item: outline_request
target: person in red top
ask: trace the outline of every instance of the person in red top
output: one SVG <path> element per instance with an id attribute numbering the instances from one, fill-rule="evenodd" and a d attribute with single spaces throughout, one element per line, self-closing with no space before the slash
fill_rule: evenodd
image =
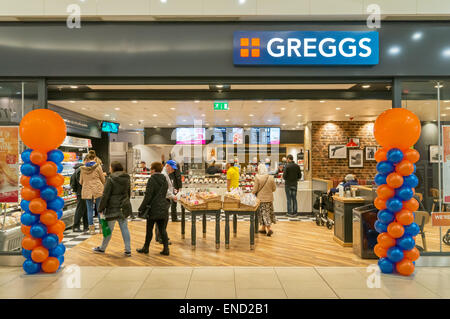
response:
<path id="1" fill-rule="evenodd" d="M 141 173 L 146 174 L 150 174 L 150 169 L 146 167 L 146 163 L 145 161 L 141 161 Z"/>

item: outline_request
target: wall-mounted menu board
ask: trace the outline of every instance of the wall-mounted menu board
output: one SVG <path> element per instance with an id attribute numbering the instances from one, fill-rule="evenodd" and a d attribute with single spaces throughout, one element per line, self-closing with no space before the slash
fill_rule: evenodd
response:
<path id="1" fill-rule="evenodd" d="M 197 144 L 205 144 L 205 128 L 177 128 L 176 131 L 176 144 L 185 144 L 187 145 L 192 144 L 196 145 Z"/>
<path id="2" fill-rule="evenodd" d="M 243 128 L 223 127 L 215 127 L 214 130 L 214 142 L 217 144 L 244 144 L 244 132 Z"/>
<path id="3" fill-rule="evenodd" d="M 258 144 L 262 145 L 269 144 L 280 144 L 280 135 L 281 133 L 280 128 L 262 127 L 252 127 L 250 130 L 250 144 Z"/>

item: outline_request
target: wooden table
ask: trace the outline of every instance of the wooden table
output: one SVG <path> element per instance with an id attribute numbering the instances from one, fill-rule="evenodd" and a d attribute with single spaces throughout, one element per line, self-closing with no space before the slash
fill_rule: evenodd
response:
<path id="1" fill-rule="evenodd" d="M 221 210 L 200 210 L 192 209 L 182 204 L 185 208 L 187 210 L 191 213 L 191 241 L 192 249 L 196 249 L 196 224 L 197 216 L 202 216 L 202 228 L 203 238 L 206 238 L 206 215 L 214 215 L 216 222 L 215 235 L 216 249 L 220 249 L 220 222 Z M 185 214 L 186 213 L 182 212 L 181 221 L 181 235 L 184 240 L 185 237 Z"/>
<path id="2" fill-rule="evenodd" d="M 225 248 L 229 250 L 230 234 L 230 223 L 229 219 L 230 215 L 233 215 L 233 233 L 235 237 L 237 234 L 237 215 L 250 215 L 250 249 L 253 250 L 255 246 L 254 240 L 257 229 L 257 225 L 255 225 L 257 222 L 257 208 L 253 210 L 243 210 L 238 208 L 232 209 L 224 209 L 225 217 Z"/>

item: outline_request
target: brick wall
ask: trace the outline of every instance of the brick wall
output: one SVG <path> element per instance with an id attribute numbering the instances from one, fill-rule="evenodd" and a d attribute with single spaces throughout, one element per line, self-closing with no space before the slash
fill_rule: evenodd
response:
<path id="1" fill-rule="evenodd" d="M 360 149 L 364 149 L 365 146 L 378 146 L 373 136 L 373 122 L 357 121 L 343 121 L 341 122 L 312 122 L 312 177 L 326 179 L 343 179 L 346 174 L 355 174 L 358 179 L 373 179 L 376 173 L 376 161 L 365 161 L 365 150 L 363 153 L 363 168 L 349 168 L 348 149 L 346 159 L 328 159 L 328 148 L 329 144 L 347 144 L 350 138 L 360 138 Z"/>

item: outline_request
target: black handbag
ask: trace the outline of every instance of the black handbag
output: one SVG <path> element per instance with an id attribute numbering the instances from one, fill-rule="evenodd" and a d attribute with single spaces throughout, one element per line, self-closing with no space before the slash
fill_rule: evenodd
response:
<path id="1" fill-rule="evenodd" d="M 149 217 L 151 208 L 155 200 L 161 192 L 161 184 L 160 184 L 155 180 L 159 187 L 159 191 L 157 195 L 153 198 L 151 203 L 150 204 L 146 206 L 145 210 L 141 211 L 138 212 L 138 217 L 143 219 L 147 219 Z"/>

